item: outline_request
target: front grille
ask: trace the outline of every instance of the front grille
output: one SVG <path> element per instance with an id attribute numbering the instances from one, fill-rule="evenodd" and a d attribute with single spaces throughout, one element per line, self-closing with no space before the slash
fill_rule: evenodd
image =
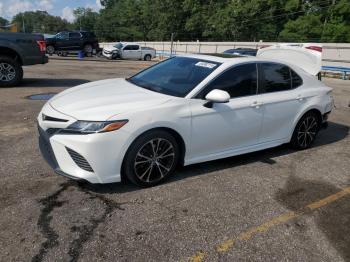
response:
<path id="1" fill-rule="evenodd" d="M 75 151 L 71 149 L 66 147 L 67 150 L 69 154 L 75 163 L 82 169 L 89 172 L 94 172 L 92 168 L 85 158 L 81 155 Z"/>
<path id="2" fill-rule="evenodd" d="M 62 129 L 58 128 L 48 128 L 46 131 L 47 134 L 51 137 L 52 136 L 60 130 Z"/>

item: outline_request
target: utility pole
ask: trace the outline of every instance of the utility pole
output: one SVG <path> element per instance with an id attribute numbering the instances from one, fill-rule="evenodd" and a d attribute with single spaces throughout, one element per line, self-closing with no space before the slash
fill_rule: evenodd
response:
<path id="1" fill-rule="evenodd" d="M 171 33 L 171 44 L 170 57 L 174 56 L 173 55 L 173 47 L 174 37 L 175 33 Z"/>
<path id="2" fill-rule="evenodd" d="M 22 28 L 24 34 L 25 32 L 25 27 L 24 18 L 24 14 L 22 14 Z"/>

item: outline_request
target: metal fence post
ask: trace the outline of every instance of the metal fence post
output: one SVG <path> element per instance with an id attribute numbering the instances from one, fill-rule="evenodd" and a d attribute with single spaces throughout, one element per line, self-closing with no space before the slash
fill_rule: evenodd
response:
<path id="1" fill-rule="evenodd" d="M 171 41 L 170 56 L 174 55 L 173 54 L 173 46 L 174 42 L 173 44 L 174 38 L 174 33 L 171 33 Z"/>

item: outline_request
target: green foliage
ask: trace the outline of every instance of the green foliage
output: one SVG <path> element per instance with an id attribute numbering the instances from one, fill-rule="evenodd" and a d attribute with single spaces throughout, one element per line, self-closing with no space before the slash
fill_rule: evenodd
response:
<path id="1" fill-rule="evenodd" d="M 20 13 L 13 17 L 12 23 L 17 23 L 17 27 L 23 32 L 23 25 L 24 23 L 25 32 L 32 33 L 32 32 L 49 33 L 53 34 L 63 30 L 68 30 L 72 28 L 72 25 L 65 20 L 60 17 L 56 16 L 49 15 L 46 11 L 27 11 L 29 12 Z"/>
<path id="2" fill-rule="evenodd" d="M 99 14 L 98 13 L 93 11 L 91 8 L 86 8 L 80 7 L 73 10 L 73 13 L 75 17 L 74 25 L 74 29 L 79 30 L 93 31 Z"/>
<path id="3" fill-rule="evenodd" d="M 269 41 L 310 42 L 350 42 L 350 5 L 349 0 L 175 0 L 100 0 L 103 7 L 98 14 L 89 8 L 78 8 L 74 10 L 75 21 L 71 24 L 59 17 L 51 16 L 45 12 L 27 12 L 15 16 L 14 20 L 22 29 L 22 16 L 28 32 L 38 31 L 48 33 L 54 33 L 66 29 L 81 29 L 94 31 L 100 40 L 111 41 L 156 40 L 154 41 L 170 40 L 171 33 L 175 32 L 175 40 L 204 41 L 257 41 L 261 40 Z"/>
<path id="4" fill-rule="evenodd" d="M 9 22 L 7 22 L 9 21 L 4 18 L 0 17 L 0 26 L 4 26 L 8 25 Z"/>

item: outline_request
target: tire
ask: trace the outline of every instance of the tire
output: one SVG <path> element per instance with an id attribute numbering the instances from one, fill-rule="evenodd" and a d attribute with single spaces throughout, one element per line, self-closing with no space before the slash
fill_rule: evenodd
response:
<path id="1" fill-rule="evenodd" d="M 10 57 L 6 56 L 0 56 L 0 87 L 12 87 L 18 85 L 23 78 L 23 70 L 21 64 L 16 60 Z"/>
<path id="2" fill-rule="evenodd" d="M 162 182 L 171 176 L 174 172 L 177 166 L 179 159 L 179 146 L 173 136 L 167 132 L 162 130 L 154 130 L 146 133 L 137 138 L 132 144 L 125 155 L 123 165 L 123 175 L 125 175 L 128 180 L 136 185 L 144 187 L 148 187 L 156 185 Z M 156 152 L 156 157 L 152 152 Z"/>
<path id="3" fill-rule="evenodd" d="M 53 55 L 55 53 L 55 49 L 54 46 L 50 45 L 49 44 L 46 48 L 46 52 L 50 55 Z"/>
<path id="4" fill-rule="evenodd" d="M 144 61 L 151 61 L 152 58 L 151 55 L 148 54 L 144 56 Z"/>
<path id="5" fill-rule="evenodd" d="M 320 130 L 321 122 L 317 113 L 310 111 L 312 112 L 307 112 L 299 121 L 296 126 L 294 131 L 292 137 L 290 144 L 291 144 L 292 148 L 302 150 L 306 149 L 310 147 L 311 147 L 314 142 L 319 130 Z"/>
<path id="6" fill-rule="evenodd" d="M 83 49 L 85 54 L 91 54 L 93 51 L 92 45 L 88 44 L 84 45 Z"/>

